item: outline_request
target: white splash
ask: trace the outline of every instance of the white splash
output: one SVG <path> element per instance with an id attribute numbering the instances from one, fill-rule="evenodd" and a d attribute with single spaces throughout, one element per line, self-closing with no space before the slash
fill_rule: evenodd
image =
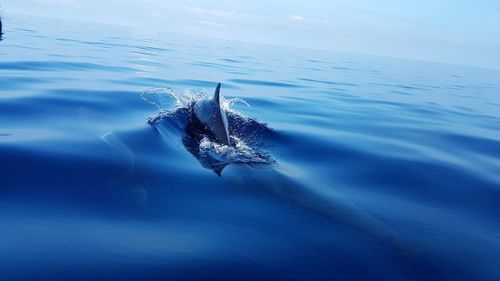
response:
<path id="1" fill-rule="evenodd" d="M 154 105 L 161 110 L 174 110 L 178 108 L 188 108 L 198 101 L 204 99 L 212 98 L 211 94 L 202 89 L 195 88 L 191 89 L 187 89 L 184 93 L 179 93 L 170 88 L 152 88 L 144 90 L 141 94 L 141 98 L 147 102 Z M 241 103 L 249 107 L 251 106 L 242 98 L 235 98 L 227 99 L 222 96 L 222 106 L 224 110 L 233 112 L 234 113 L 238 113 L 232 108 L 236 103 Z"/>
<path id="2" fill-rule="evenodd" d="M 230 136 L 235 146 L 229 146 L 217 143 L 212 141 L 206 137 L 201 140 L 199 147 L 200 153 L 208 156 L 215 160 L 219 161 L 223 163 L 268 163 L 269 161 L 258 153 L 253 149 L 246 144 L 240 139 L 234 136 Z"/>

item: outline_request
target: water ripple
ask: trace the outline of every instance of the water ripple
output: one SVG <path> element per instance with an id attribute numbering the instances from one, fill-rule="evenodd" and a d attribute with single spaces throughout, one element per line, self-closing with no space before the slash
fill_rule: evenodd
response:
<path id="1" fill-rule="evenodd" d="M 257 80 L 239 79 L 231 79 L 228 81 L 240 84 L 248 85 L 269 86 L 273 87 L 292 88 L 302 88 L 306 86 L 296 84 L 280 82 L 270 81 Z"/>
<path id="2" fill-rule="evenodd" d="M 0 249 L 0 277 L 6 280 L 87 280 L 91 279 L 158 280 L 228 279 L 233 280 L 500 280 L 498 265 L 500 258 L 500 146 L 500 71 L 350 54 L 243 43 L 173 34 L 157 38 L 124 28 L 9 14 L 4 20 L 10 36 L 0 43 Z M 190 111 L 198 98 L 210 98 L 217 83 L 221 83 L 233 147 L 220 145 Z"/>
<path id="3" fill-rule="evenodd" d="M 133 69 L 131 68 L 120 66 L 113 66 L 94 63 L 84 62 L 77 62 L 55 61 L 15 61 L 13 62 L 0 62 L 0 69 L 6 70 L 25 71 L 63 71 L 67 70 L 74 71 L 79 71 L 94 70 L 107 71 L 124 72 L 133 71 Z"/>

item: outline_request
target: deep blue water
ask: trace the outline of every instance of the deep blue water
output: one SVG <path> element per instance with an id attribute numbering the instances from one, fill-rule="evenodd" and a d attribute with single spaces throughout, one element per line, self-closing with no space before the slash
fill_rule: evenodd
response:
<path id="1" fill-rule="evenodd" d="M 250 44 L 172 34 L 150 34 L 117 27 L 4 14 L 4 40 L 0 44 L 0 280 L 500 280 L 500 71 L 351 54 Z M 221 82 L 235 147 L 224 147 L 206 138 L 194 142 L 189 133 L 191 103 L 211 94 L 217 82 Z"/>

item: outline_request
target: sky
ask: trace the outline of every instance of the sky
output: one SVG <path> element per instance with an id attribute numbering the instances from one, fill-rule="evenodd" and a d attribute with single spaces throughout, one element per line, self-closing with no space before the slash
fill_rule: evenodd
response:
<path id="1" fill-rule="evenodd" d="M 500 69 L 500 1 L 496 0 L 405 0 L 353 0 L 349 1 L 327 0 L 254 0 L 250 1 L 236 0 L 136 0 L 0 0 L 2 13 L 18 13 L 129 26 L 155 32 L 176 32 L 242 41 L 338 51 L 396 57 Z"/>

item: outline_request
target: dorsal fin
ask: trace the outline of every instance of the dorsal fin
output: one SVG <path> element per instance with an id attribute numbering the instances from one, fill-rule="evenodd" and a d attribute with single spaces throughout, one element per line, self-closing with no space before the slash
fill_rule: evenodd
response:
<path id="1" fill-rule="evenodd" d="M 215 104 L 220 105 L 220 91 L 221 83 L 218 83 L 218 84 L 215 90 L 213 99 L 215 103 Z"/>

